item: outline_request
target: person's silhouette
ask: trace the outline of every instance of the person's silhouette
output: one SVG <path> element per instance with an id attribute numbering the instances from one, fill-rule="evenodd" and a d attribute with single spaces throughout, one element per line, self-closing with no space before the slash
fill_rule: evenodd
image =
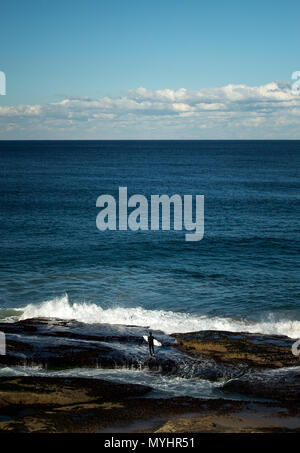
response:
<path id="1" fill-rule="evenodd" d="M 148 339 L 149 347 L 149 351 L 151 356 L 154 356 L 154 338 L 151 331 L 149 333 Z"/>

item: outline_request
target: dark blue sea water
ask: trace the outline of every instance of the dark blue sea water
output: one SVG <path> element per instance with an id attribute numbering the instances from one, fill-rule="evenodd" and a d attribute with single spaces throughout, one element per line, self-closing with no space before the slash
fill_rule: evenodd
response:
<path id="1" fill-rule="evenodd" d="M 147 325 L 169 331 L 197 330 L 203 328 L 211 328 L 282 333 L 295 337 L 300 337 L 299 273 L 300 141 L 29 141 L 9 142 L 1 141 L 0 146 L 0 233 L 1 237 L 0 288 L 0 317 L 23 316 L 47 316 L 70 317 L 89 322 L 108 322 Z M 96 227 L 96 198 L 103 193 L 117 196 L 119 186 L 127 186 L 129 195 L 142 194 L 148 197 L 152 194 L 201 194 L 205 196 L 205 235 L 201 242 L 185 242 L 183 232 L 99 232 Z"/>

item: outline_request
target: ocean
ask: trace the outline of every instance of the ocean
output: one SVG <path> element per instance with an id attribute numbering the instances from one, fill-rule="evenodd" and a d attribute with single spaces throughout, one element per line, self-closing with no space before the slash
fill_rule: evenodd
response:
<path id="1" fill-rule="evenodd" d="M 299 267 L 300 141 L 0 141 L 0 234 L 1 240 L 0 285 L 0 319 L 9 321 L 39 316 L 75 319 L 88 323 L 105 323 L 147 326 L 169 333 L 210 329 L 284 334 L 293 338 L 300 338 Z M 183 231 L 99 231 L 96 226 L 96 200 L 100 194 L 110 194 L 116 197 L 120 186 L 128 188 L 128 194 L 143 194 L 148 198 L 153 194 L 200 194 L 205 196 L 205 232 L 200 242 L 185 242 Z"/>

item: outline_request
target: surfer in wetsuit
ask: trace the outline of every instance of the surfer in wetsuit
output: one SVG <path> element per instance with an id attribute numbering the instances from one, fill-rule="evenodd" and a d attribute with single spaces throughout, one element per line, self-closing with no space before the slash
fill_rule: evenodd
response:
<path id="1" fill-rule="evenodd" d="M 149 347 L 149 351 L 151 356 L 154 356 L 154 338 L 151 331 L 149 333 L 148 339 Z"/>

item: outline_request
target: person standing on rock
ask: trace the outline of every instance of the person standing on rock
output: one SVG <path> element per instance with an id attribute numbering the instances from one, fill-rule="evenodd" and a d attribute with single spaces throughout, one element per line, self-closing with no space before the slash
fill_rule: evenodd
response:
<path id="1" fill-rule="evenodd" d="M 148 338 L 149 348 L 150 355 L 152 356 L 156 355 L 154 353 L 154 338 L 151 331 L 150 330 Z"/>

